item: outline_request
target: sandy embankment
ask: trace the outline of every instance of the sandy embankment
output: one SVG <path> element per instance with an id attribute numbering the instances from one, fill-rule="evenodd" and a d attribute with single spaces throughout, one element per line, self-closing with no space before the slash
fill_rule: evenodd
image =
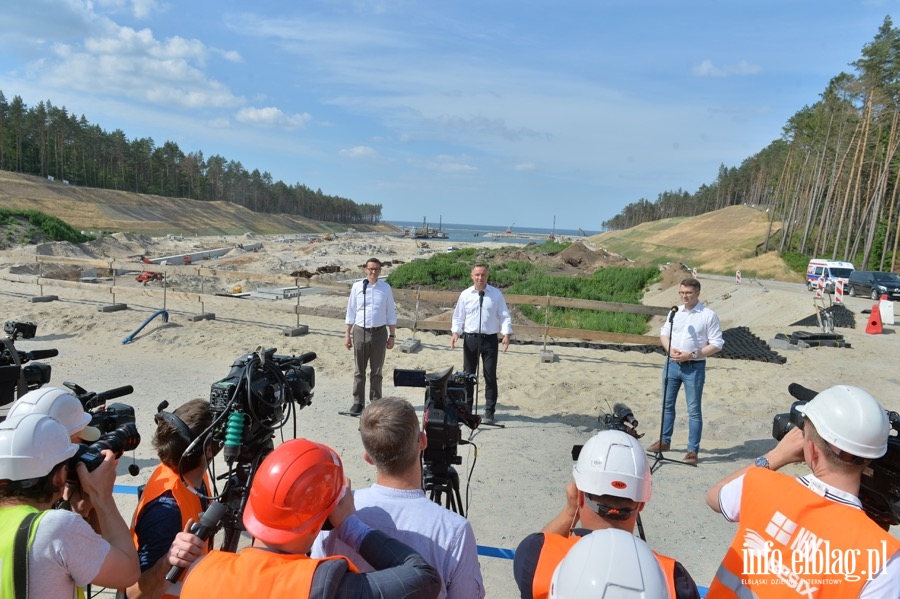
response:
<path id="1" fill-rule="evenodd" d="M 349 406 L 351 353 L 342 347 L 342 321 L 318 316 L 302 317 L 311 334 L 292 338 L 282 336 L 282 328 L 292 325 L 292 316 L 253 309 L 243 302 L 228 299 L 215 306 L 216 320 L 192 322 L 173 305 L 169 323 L 153 322 L 131 344 L 121 344 L 158 306 L 156 298 L 129 302 L 129 311 L 98 313 L 97 306 L 110 298 L 75 288 L 43 289 L 60 297 L 58 303 L 30 303 L 36 286 L 3 282 L 0 292 L 4 305 L 3 320 L 29 320 L 39 324 L 36 339 L 16 343 L 22 349 L 59 348 L 60 356 L 46 361 L 53 366 L 52 385 L 68 379 L 95 391 L 131 384 L 136 393 L 121 400 L 135 406 L 144 441 L 134 454 L 142 473 L 133 478 L 125 472 L 130 456 L 120 462 L 120 485 L 137 485 L 148 477 L 155 460 L 149 439 L 156 405 L 165 398 L 174 406 L 193 397 L 208 397 L 210 385 L 225 376 L 233 359 L 261 345 L 288 354 L 316 351 L 316 391 L 313 404 L 298 413 L 297 434 L 327 443 L 340 452 L 355 487 L 371 484 L 373 471 L 362 461 L 356 421 L 336 414 Z M 514 345 L 499 360 L 500 396 L 498 414 L 506 429 L 477 429 L 470 445 L 459 447 L 463 497 L 480 545 L 509 549 L 554 516 L 564 501 L 564 486 L 571 476 L 570 448 L 595 432 L 598 414 L 614 402 L 623 401 L 633 409 L 648 446 L 659 430 L 661 355 L 551 346 L 559 361 L 542 364 L 535 345 Z M 891 325 L 879 336 L 864 334 L 865 316 L 858 313 L 873 302 L 849 297 L 846 306 L 857 314 L 857 329 L 839 329 L 853 348 L 815 348 L 781 351 L 787 358 L 785 365 L 735 360 L 711 360 L 704 395 L 705 426 L 699 468 L 664 462 L 654 475 L 654 497 L 642 516 L 648 542 L 659 551 L 679 558 L 702 586 L 708 584 L 735 528 L 705 506 L 703 495 L 710 485 L 772 447 L 771 417 L 791 405 L 786 386 L 793 381 L 818 389 L 839 383 L 857 384 L 873 391 L 889 409 L 900 410 L 900 379 L 896 374 L 897 338 Z M 704 286 L 700 297 L 719 313 L 724 328 L 745 326 L 763 340 L 799 329 L 790 324 L 813 313 L 812 294 L 795 285 L 712 278 L 699 274 Z M 419 254 L 409 241 L 362 236 L 345 244 L 317 247 L 305 255 L 301 247 L 278 249 L 271 242 L 257 256 L 263 267 L 277 271 L 334 262 L 355 270 L 370 255 L 408 260 Z M 448 336 L 418 332 L 423 349 L 411 354 L 392 351 L 385 368 L 420 368 L 432 371 L 462 364 L 461 350 L 450 351 Z M 481 561 L 489 598 L 509 599 L 517 596 L 510 560 L 482 556 Z M 681 399 L 671 457 L 681 458 L 688 433 Z M 675 289 L 652 289 L 645 298 L 646 304 L 668 306 L 678 302 Z M 345 296 L 322 294 L 300 299 L 342 310 Z M 387 391 L 422 405 L 423 390 L 388 386 Z M 153 254 L 176 253 L 176 242 L 160 241 Z M 130 516 L 135 501 L 124 494 L 119 499 L 124 514 Z M 409 330 L 400 330 L 398 342 L 410 336 Z M 361 275 L 359 269 L 343 274 L 347 278 Z"/>

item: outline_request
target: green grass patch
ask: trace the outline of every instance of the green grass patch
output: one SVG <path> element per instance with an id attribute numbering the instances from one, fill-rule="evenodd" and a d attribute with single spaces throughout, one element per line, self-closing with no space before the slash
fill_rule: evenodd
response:
<path id="1" fill-rule="evenodd" d="M 27 221 L 28 225 L 27 234 L 33 243 L 40 236 L 49 241 L 66 241 L 74 243 L 83 243 L 95 238 L 82 234 L 60 219 L 35 210 L 18 210 L 0 209 L 0 226 L 5 227 L 13 226 L 22 220 Z"/>
<path id="2" fill-rule="evenodd" d="M 794 251 L 786 251 L 781 252 L 780 256 L 792 271 L 805 275 L 806 273 L 810 257 L 802 253 Z"/>

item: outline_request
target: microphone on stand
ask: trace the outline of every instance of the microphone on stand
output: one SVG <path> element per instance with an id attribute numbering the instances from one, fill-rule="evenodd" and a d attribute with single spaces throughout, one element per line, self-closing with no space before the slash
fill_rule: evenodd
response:
<path id="1" fill-rule="evenodd" d="M 482 290 L 478 292 L 479 296 L 479 307 L 482 307 L 483 305 L 483 301 L 485 293 L 485 292 L 486 291 Z"/>
<path id="2" fill-rule="evenodd" d="M 679 310 L 679 306 L 673 306 L 670 311 L 668 321 L 671 325 L 673 323 L 675 315 Z"/>

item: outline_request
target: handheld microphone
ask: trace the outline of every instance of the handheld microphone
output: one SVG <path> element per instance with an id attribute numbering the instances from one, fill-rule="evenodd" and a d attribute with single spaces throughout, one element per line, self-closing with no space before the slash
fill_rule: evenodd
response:
<path id="1" fill-rule="evenodd" d="M 673 306 L 670 311 L 669 316 L 668 322 L 671 324 L 673 323 L 675 315 L 679 310 L 679 306 Z"/>
<path id="2" fill-rule="evenodd" d="M 215 534 L 221 521 L 225 515 L 227 508 L 226 504 L 216 501 L 209 505 L 206 511 L 201 514 L 199 523 L 193 524 L 190 532 L 202 540 L 206 541 Z M 174 583 L 180 578 L 185 569 L 177 566 L 172 566 L 167 574 L 165 578 L 168 582 Z"/>

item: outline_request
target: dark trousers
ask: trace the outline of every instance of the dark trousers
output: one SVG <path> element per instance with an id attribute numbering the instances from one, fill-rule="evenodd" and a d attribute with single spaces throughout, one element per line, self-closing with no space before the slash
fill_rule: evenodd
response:
<path id="1" fill-rule="evenodd" d="M 464 359 L 464 372 L 471 374 L 475 373 L 478 361 L 478 353 L 480 348 L 482 363 L 482 371 L 485 387 L 485 409 L 486 413 L 494 414 L 498 395 L 497 378 L 497 364 L 499 348 L 499 340 L 497 335 L 479 335 L 475 333 L 466 333 L 464 337 L 463 351 Z"/>
<path id="2" fill-rule="evenodd" d="M 382 395 L 382 383 L 383 377 L 382 370 L 386 353 L 386 346 L 388 338 L 388 328 L 384 326 L 368 330 L 358 326 L 354 325 L 351 330 L 354 357 L 353 402 L 359 405 L 365 406 L 366 390 L 366 371 L 368 367 L 370 373 L 369 380 L 370 385 L 369 394 L 369 401 L 380 399 Z"/>

